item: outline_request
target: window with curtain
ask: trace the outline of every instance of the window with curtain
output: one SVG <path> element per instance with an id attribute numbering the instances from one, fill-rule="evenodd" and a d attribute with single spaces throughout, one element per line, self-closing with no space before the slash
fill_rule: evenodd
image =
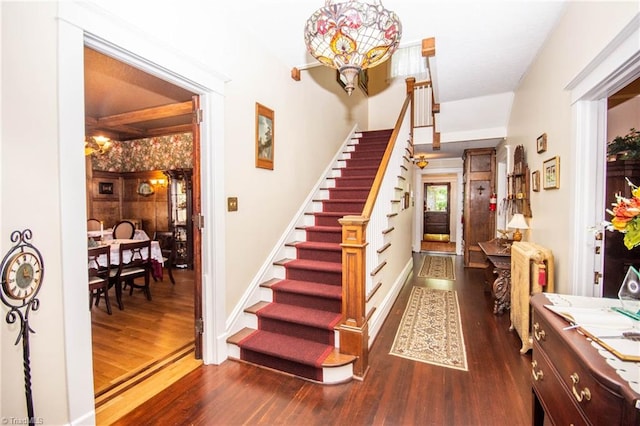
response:
<path id="1" fill-rule="evenodd" d="M 429 76 L 426 64 L 426 59 L 422 55 L 422 47 L 420 43 L 400 48 L 391 56 L 391 65 L 390 78 L 414 76 L 417 81 L 429 80 Z"/>

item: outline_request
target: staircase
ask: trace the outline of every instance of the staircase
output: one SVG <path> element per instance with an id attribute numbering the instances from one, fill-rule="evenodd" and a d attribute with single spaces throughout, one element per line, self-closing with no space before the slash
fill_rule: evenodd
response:
<path id="1" fill-rule="evenodd" d="M 296 257 L 279 260 L 273 264 L 284 269 L 284 279 L 274 278 L 259 285 L 270 294 L 269 301 L 261 301 L 245 309 L 245 314 L 255 317 L 256 328 L 246 327 L 227 339 L 230 357 L 284 372 L 313 381 L 324 383 L 339 383 L 352 379 L 352 365 L 356 357 L 340 353 L 336 346 L 339 341 L 336 328 L 342 319 L 342 228 L 337 220 L 346 215 L 361 215 L 392 130 L 363 132 L 357 141 L 353 140 L 335 172 L 336 177 L 327 177 L 324 191 L 329 197 L 313 201 L 322 205 L 321 211 L 305 213 L 313 216 L 313 225 L 300 228 L 306 240 L 287 243 L 288 247 L 295 248 Z"/>

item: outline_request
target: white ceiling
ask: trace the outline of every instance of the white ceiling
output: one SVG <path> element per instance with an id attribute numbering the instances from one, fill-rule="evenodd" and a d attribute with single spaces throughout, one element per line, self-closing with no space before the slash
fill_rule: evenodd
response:
<path id="1" fill-rule="evenodd" d="M 514 92 L 544 42 L 554 27 L 566 5 L 564 0 L 383 0 L 383 6 L 397 14 L 402 24 L 401 47 L 420 43 L 425 38 L 435 37 L 436 43 L 435 69 L 432 78 L 437 102 L 441 104 L 439 127 L 442 137 L 442 150 L 433 152 L 430 145 L 416 140 L 416 152 L 428 152 L 430 158 L 444 158 L 461 157 L 465 148 L 495 146 L 505 138 L 512 97 L 503 95 Z M 319 64 L 307 51 L 304 43 L 303 32 L 306 21 L 314 11 L 324 6 L 324 0 L 243 0 L 228 6 L 233 13 L 240 13 L 248 31 L 253 31 L 267 47 L 273 46 L 272 54 L 291 67 L 305 68 Z M 487 134 L 482 128 L 505 129 L 504 134 Z"/>
<path id="2" fill-rule="evenodd" d="M 437 100 L 441 106 L 439 121 L 443 147 L 440 152 L 431 151 L 430 146 L 416 140 L 416 151 L 431 152 L 431 157 L 460 157 L 463 149 L 475 146 L 496 145 L 506 135 L 491 135 L 478 130 L 483 128 L 506 128 L 511 104 L 510 92 L 514 91 L 560 16 L 566 3 L 561 0 L 385 0 L 382 5 L 398 14 L 402 24 L 401 47 L 420 43 L 424 38 L 435 37 L 436 43 L 435 71 L 433 79 Z M 272 54 L 290 67 L 305 68 L 319 64 L 307 51 L 304 43 L 303 30 L 307 19 L 316 10 L 324 5 L 324 0 L 241 0 L 223 3 L 227 13 L 242 17 L 239 22 L 256 36 Z M 88 55 L 85 74 L 87 116 L 94 117 L 120 113 L 147 106 L 153 106 L 168 101 L 149 103 L 149 91 L 156 91 L 167 82 L 145 83 L 146 79 L 127 67 L 110 65 L 108 58 Z M 173 89 L 161 90 L 162 94 L 177 101 L 188 100 L 190 93 L 173 93 Z"/>
<path id="3" fill-rule="evenodd" d="M 397 14 L 402 24 L 401 46 L 419 43 L 423 38 L 436 37 L 436 70 L 435 87 L 440 103 L 514 91 L 562 12 L 565 4 L 564 0 L 465 0 L 384 0 L 383 5 Z M 274 46 L 273 53 L 291 67 L 304 68 L 318 63 L 306 50 L 303 38 L 304 24 L 314 11 L 324 6 L 324 0 L 241 0 L 228 7 L 242 14 L 244 23 L 264 41 L 266 46 Z"/>

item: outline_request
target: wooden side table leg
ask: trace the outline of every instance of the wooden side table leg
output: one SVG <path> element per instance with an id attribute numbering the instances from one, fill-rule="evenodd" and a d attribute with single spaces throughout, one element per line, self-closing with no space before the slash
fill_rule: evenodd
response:
<path id="1" fill-rule="evenodd" d="M 497 270 L 499 277 L 493 282 L 493 291 L 495 299 L 494 306 L 494 314 L 499 315 L 510 308 L 510 269 L 499 269 Z"/>

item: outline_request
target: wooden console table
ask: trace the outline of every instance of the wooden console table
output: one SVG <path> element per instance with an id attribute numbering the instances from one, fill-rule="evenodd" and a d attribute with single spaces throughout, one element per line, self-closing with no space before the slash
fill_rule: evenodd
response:
<path id="1" fill-rule="evenodd" d="M 543 306 L 550 303 L 544 294 L 536 294 L 530 299 L 533 310 L 533 344 L 532 369 L 533 425 L 541 426 L 545 423 L 545 415 L 556 425 L 640 425 L 640 394 L 634 392 L 626 381 L 622 379 L 592 345 L 590 341 L 576 329 L 565 329 L 569 323 Z"/>
<path id="2" fill-rule="evenodd" d="M 498 274 L 492 285 L 492 293 L 495 299 L 494 306 L 494 314 L 501 314 L 510 308 L 511 290 L 511 242 L 507 240 L 497 239 L 484 242 L 479 242 L 478 244 L 495 269 L 494 271 Z"/>

